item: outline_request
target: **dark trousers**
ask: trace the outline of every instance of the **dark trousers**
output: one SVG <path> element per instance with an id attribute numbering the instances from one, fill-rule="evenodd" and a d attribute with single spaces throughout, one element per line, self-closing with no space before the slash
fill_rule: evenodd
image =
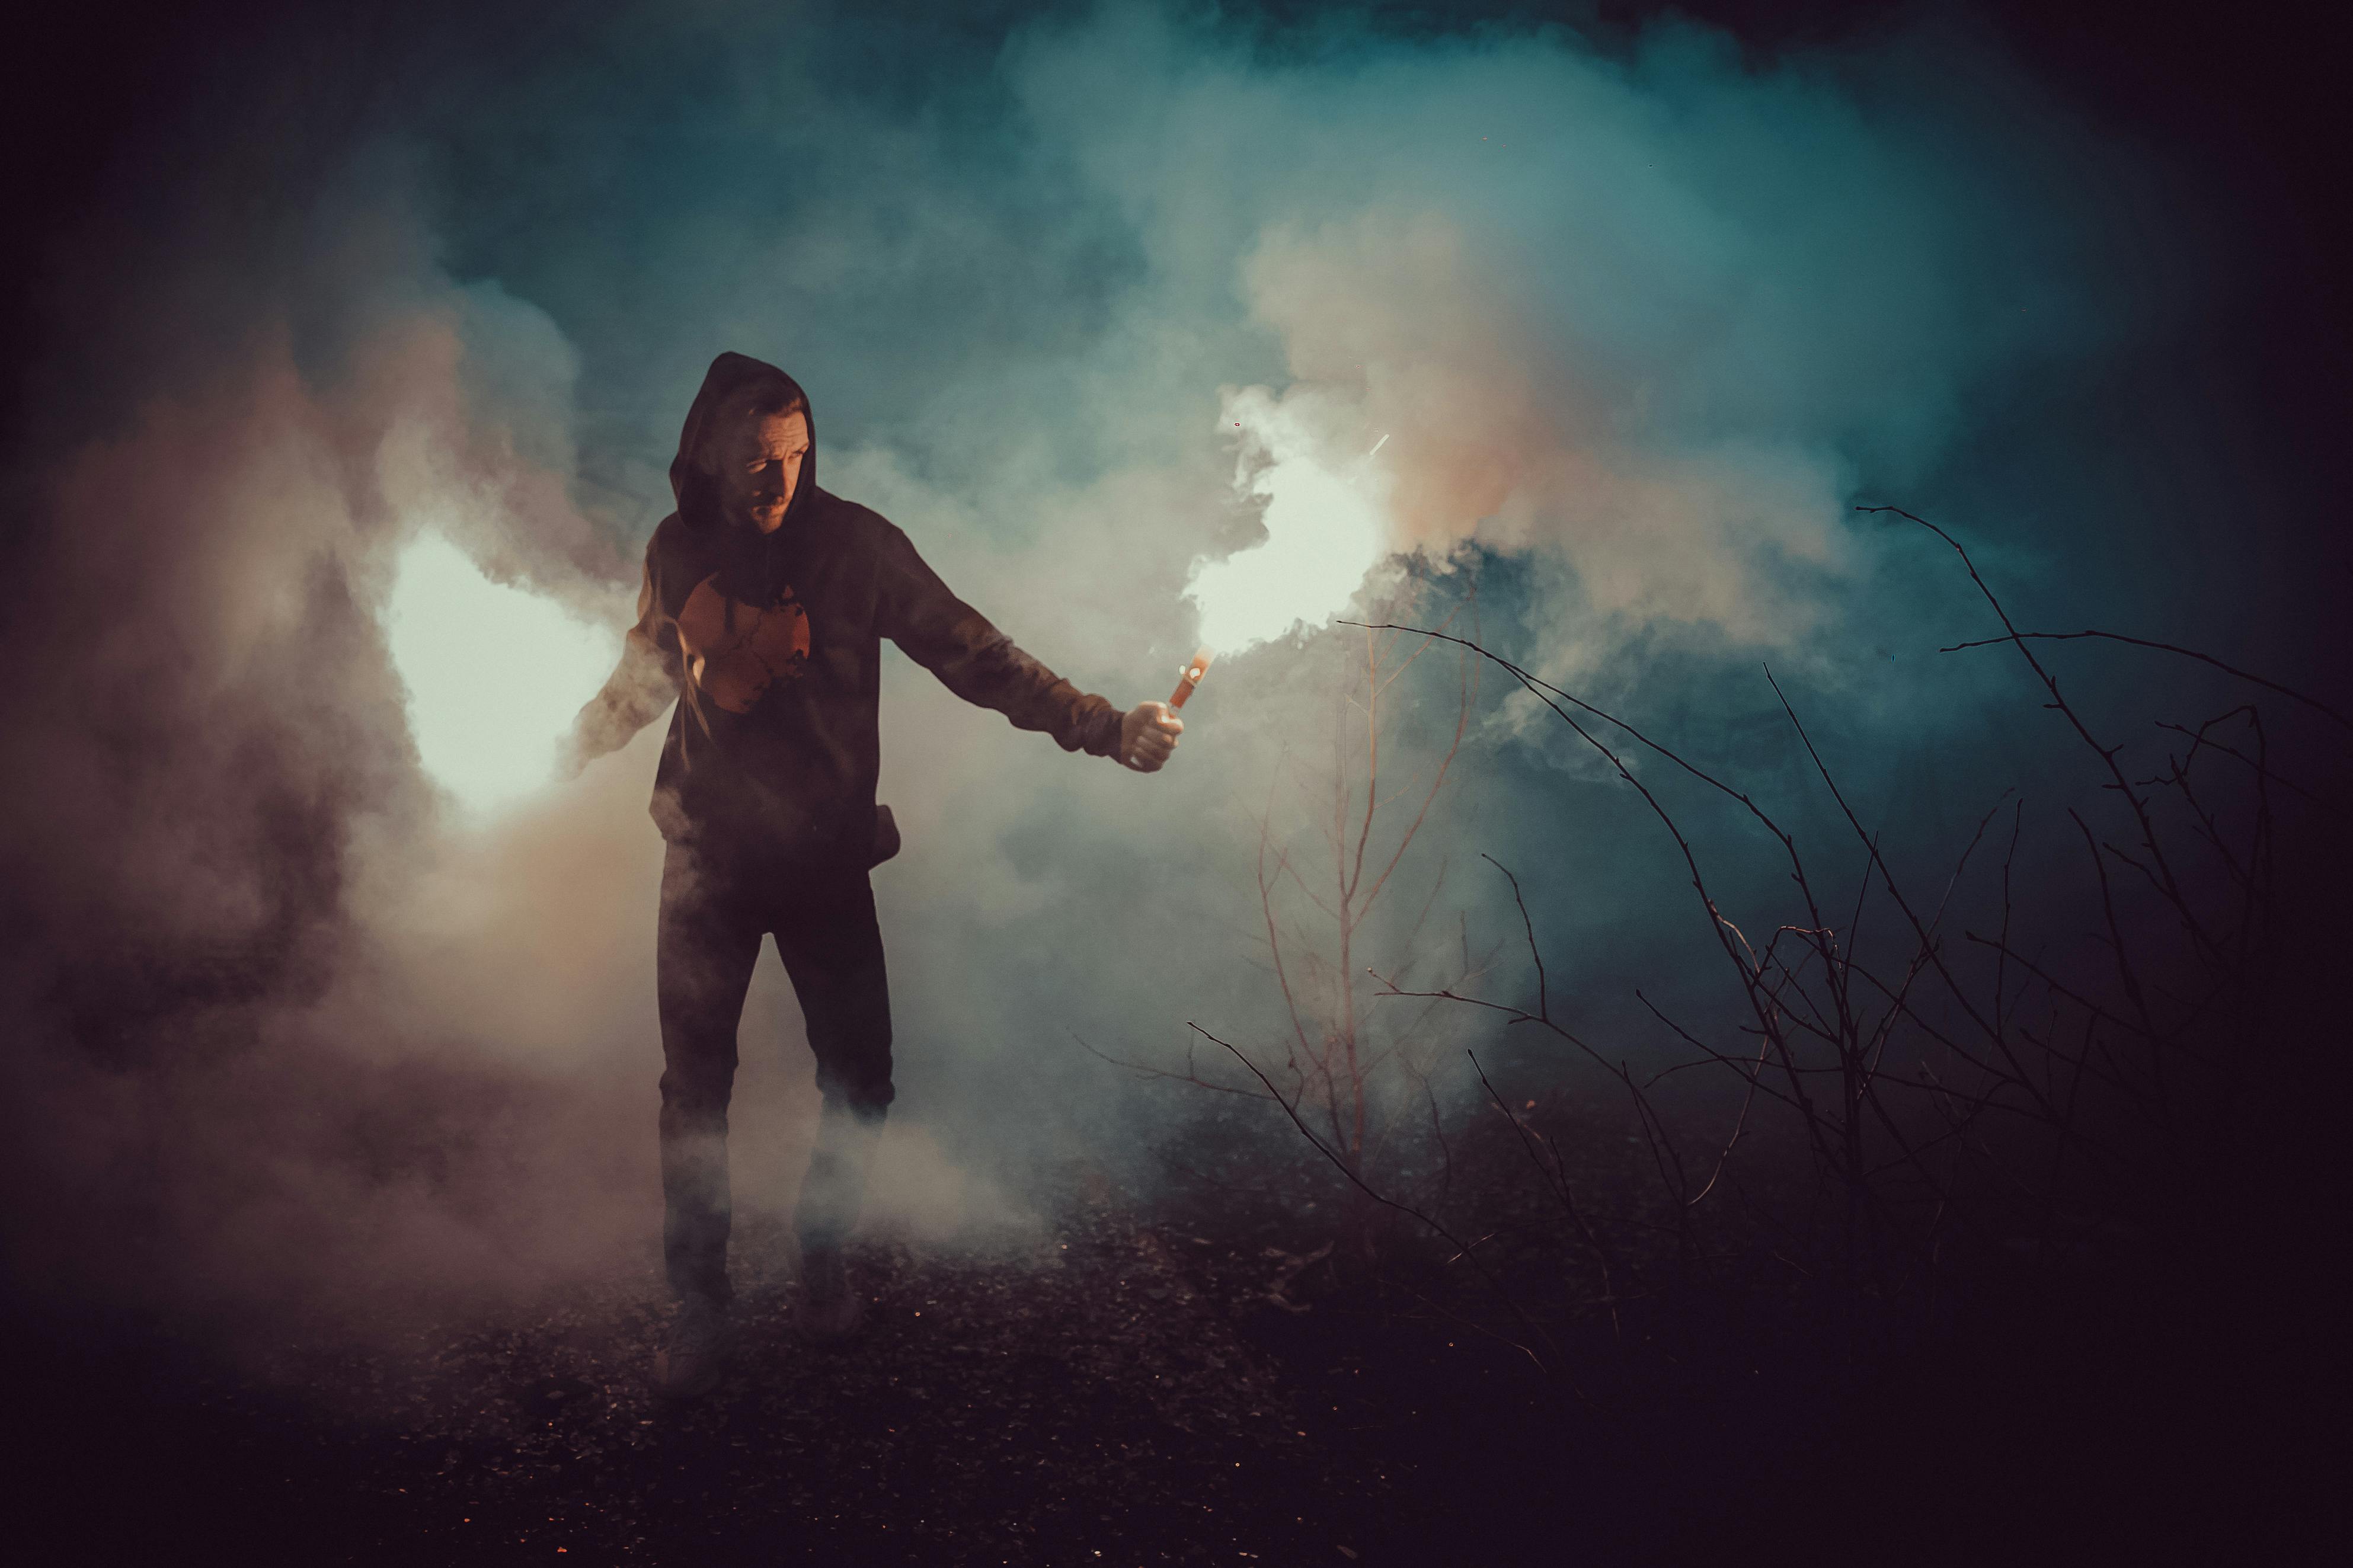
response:
<path id="1" fill-rule="evenodd" d="M 810 869 L 673 841 L 665 859 L 659 918 L 657 992 L 664 1056 L 659 1127 L 665 1201 L 665 1258 L 670 1284 L 681 1298 L 731 1299 L 726 1266 L 731 1205 L 725 1141 L 742 1007 L 763 936 L 773 936 L 803 1010 L 822 1101 L 818 1140 L 795 1219 L 804 1248 L 838 1245 L 855 1223 L 875 1142 L 892 1095 L 890 1016 L 883 954 L 870 880 L 862 868 Z"/>

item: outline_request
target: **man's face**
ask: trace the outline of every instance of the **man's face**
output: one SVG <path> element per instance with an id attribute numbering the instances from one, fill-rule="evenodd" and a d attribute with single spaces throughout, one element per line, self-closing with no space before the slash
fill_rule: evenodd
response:
<path id="1" fill-rule="evenodd" d="M 745 415 L 736 419 L 731 431 L 712 445 L 713 473 L 722 510 L 730 521 L 753 525 L 764 535 L 779 528 L 798 484 L 802 465 L 811 443 L 806 415 L 797 411 L 786 415 Z"/>

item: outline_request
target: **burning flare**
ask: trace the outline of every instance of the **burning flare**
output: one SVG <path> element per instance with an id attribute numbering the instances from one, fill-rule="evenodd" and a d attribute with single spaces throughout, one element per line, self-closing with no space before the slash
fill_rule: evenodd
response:
<path id="1" fill-rule="evenodd" d="M 1205 646 L 1197 649 L 1192 658 L 1179 672 L 1178 682 L 1167 705 L 1172 710 L 1181 710 L 1198 686 L 1214 657 L 1214 649 Z"/>
<path id="2" fill-rule="evenodd" d="M 1241 432 L 1236 489 L 1248 500 L 1262 500 L 1266 538 L 1219 561 L 1197 563 L 1187 592 L 1199 612 L 1202 642 L 1229 654 L 1284 635 L 1298 626 L 1319 627 L 1345 610 L 1366 576 L 1390 549 L 1389 481 L 1373 458 L 1387 437 L 1360 457 L 1334 458 L 1331 440 L 1312 426 L 1313 400 L 1295 396 L 1279 401 L 1264 388 L 1253 386 L 1230 396 L 1226 411 L 1228 426 Z"/>
<path id="3" fill-rule="evenodd" d="M 585 624 L 554 601 L 517 585 L 493 583 L 458 545 L 438 531 L 425 531 L 401 552 L 384 623 L 393 663 L 406 688 L 409 723 L 425 771 L 470 813 L 487 815 L 551 783 L 555 743 L 618 657 L 617 633 Z"/>

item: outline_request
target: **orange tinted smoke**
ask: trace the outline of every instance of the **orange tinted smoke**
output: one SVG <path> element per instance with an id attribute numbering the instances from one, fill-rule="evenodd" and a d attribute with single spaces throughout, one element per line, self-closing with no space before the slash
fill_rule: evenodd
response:
<path id="1" fill-rule="evenodd" d="M 1168 703 L 1171 709 L 1181 709 L 1198 685 L 1214 656 L 1210 648 L 1204 647 L 1198 649 L 1182 671 L 1179 681 Z"/>

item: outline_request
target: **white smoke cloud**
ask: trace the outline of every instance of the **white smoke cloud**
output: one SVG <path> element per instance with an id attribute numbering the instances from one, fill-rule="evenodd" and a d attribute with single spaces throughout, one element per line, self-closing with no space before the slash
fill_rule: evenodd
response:
<path id="1" fill-rule="evenodd" d="M 2147 279 L 2089 269 L 2095 220 L 1998 177 L 2019 135 L 2045 128 L 1981 126 L 1965 150 L 1926 89 L 1911 103 L 1826 58 L 1745 67 L 1712 35 L 1663 27 L 1628 60 L 1504 34 L 1421 48 L 1335 47 L 1332 58 L 1266 64 L 1239 44 L 1208 47 L 1151 10 L 1124 7 L 1034 42 L 1018 68 L 1027 107 L 1138 227 L 1159 288 L 1204 305 L 1229 288 L 1281 347 L 1288 381 L 1278 392 L 1371 441 L 1386 431 L 1393 546 L 1444 554 L 1457 540 L 1565 561 L 1618 639 L 1662 621 L 1769 648 L 1819 633 L 1864 565 L 1845 512 L 1858 482 L 1906 483 L 1934 463 L 1955 431 L 1955 408 L 1989 377 L 2101 341 L 2145 308 Z M 2065 145 L 2088 186 L 2105 172 L 2076 138 Z M 1998 79 L 2002 68 L 1955 43 L 1959 59 Z"/>

